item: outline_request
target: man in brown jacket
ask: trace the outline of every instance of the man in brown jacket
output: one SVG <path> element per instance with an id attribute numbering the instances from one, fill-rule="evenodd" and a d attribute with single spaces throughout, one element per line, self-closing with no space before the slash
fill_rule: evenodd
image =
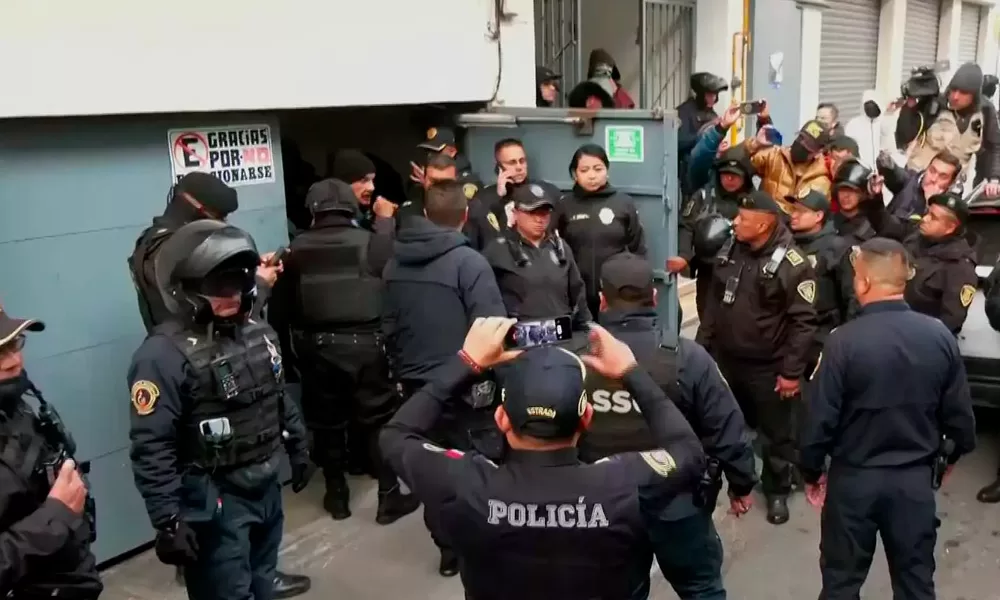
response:
<path id="1" fill-rule="evenodd" d="M 789 212 L 790 208 L 787 197 L 799 197 L 812 188 L 829 196 L 831 184 L 823 152 L 830 141 L 829 135 L 822 123 L 812 119 L 802 127 L 789 148 L 770 145 L 763 130 L 755 137 L 745 142 L 753 165 L 761 179 L 760 189 L 766 192 L 778 202 L 784 212 Z"/>

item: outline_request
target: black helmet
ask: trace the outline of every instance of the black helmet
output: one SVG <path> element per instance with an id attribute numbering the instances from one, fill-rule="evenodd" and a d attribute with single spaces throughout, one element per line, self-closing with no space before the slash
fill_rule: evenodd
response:
<path id="1" fill-rule="evenodd" d="M 167 308 L 171 313 L 187 317 L 197 322 L 207 322 L 213 317 L 205 296 L 222 296 L 238 292 L 241 296 L 241 316 L 248 313 L 256 296 L 255 277 L 260 258 L 251 235 L 236 227 L 213 219 L 191 222 L 177 230 L 163 245 L 155 260 L 156 281 Z"/>
<path id="2" fill-rule="evenodd" d="M 863 191 L 867 188 L 867 183 L 873 172 L 871 169 L 855 158 L 850 158 L 843 161 L 838 168 L 833 179 L 832 191 L 834 192 L 841 187 L 851 187 Z"/>
<path id="3" fill-rule="evenodd" d="M 586 101 L 591 97 L 596 97 L 602 102 L 602 108 L 614 108 L 614 102 L 612 94 L 605 84 L 610 80 L 606 78 L 603 80 L 587 80 L 579 83 L 571 90 L 567 98 L 569 108 L 586 108 Z"/>
<path id="4" fill-rule="evenodd" d="M 718 214 L 710 214 L 699 219 L 694 223 L 693 244 L 696 257 L 703 259 L 710 259 L 716 255 L 732 235 L 732 222 Z"/>
<path id="5" fill-rule="evenodd" d="M 702 72 L 691 74 L 690 81 L 690 86 L 692 90 L 697 96 L 707 92 L 718 93 L 728 90 L 729 86 L 725 79 L 712 73 Z"/>

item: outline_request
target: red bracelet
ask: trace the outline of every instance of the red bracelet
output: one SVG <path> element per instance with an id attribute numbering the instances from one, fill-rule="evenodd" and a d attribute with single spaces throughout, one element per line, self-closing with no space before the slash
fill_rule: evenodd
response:
<path id="1" fill-rule="evenodd" d="M 477 374 L 482 374 L 483 368 L 463 350 L 458 351 L 458 355 L 463 362 L 468 366 Z"/>

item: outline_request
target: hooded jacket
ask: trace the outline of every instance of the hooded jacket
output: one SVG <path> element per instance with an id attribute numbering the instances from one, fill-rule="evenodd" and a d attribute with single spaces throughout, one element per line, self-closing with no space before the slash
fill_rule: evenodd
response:
<path id="1" fill-rule="evenodd" d="M 424 218 L 414 217 L 409 225 L 398 232 L 394 247 L 394 254 L 383 271 L 385 290 L 383 294 L 382 329 L 386 337 L 387 349 L 400 379 L 426 382 L 461 349 L 468 329 L 477 317 L 506 316 L 506 310 L 491 267 L 485 258 L 470 246 L 467 238 L 461 232 L 439 226 Z"/>
<path id="2" fill-rule="evenodd" d="M 597 70 L 600 65 L 607 65 L 612 67 L 611 80 L 615 83 L 615 88 L 612 98 L 614 104 L 614 108 L 625 109 L 634 109 L 636 105 L 629 93 L 621 86 L 621 73 L 612 55 L 604 49 L 599 48 L 593 50 L 590 54 L 588 64 L 588 73 L 587 78 L 592 79 L 598 76 Z"/>
<path id="3" fill-rule="evenodd" d="M 811 161 L 797 165 L 791 161 L 788 148 L 776 146 L 761 147 L 755 137 L 746 141 L 743 145 L 749 153 L 752 165 L 761 179 L 760 189 L 771 195 L 786 213 L 791 209 L 786 197 L 797 197 L 806 190 L 813 189 L 829 196 L 831 187 L 831 182 L 823 154 L 819 153 Z"/>

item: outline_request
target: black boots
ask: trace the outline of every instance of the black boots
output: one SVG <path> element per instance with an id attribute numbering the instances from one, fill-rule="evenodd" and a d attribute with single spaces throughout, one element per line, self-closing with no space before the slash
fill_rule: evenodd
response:
<path id="1" fill-rule="evenodd" d="M 331 516 L 335 520 L 343 520 L 351 517 L 351 512 L 349 507 L 350 491 L 346 481 L 342 474 L 338 474 L 324 473 L 326 490 L 323 500 L 323 507 Z"/>
<path id="2" fill-rule="evenodd" d="M 278 599 L 290 598 L 304 594 L 311 588 L 311 580 L 307 576 L 287 574 L 276 570 L 274 582 L 273 598 Z"/>
<path id="3" fill-rule="evenodd" d="M 413 494 L 405 495 L 401 493 L 398 484 L 387 492 L 379 492 L 376 521 L 380 525 L 388 525 L 417 510 L 420 506 L 420 502 Z"/>
<path id="4" fill-rule="evenodd" d="M 783 495 L 776 495 L 767 497 L 767 519 L 771 524 L 778 525 L 786 523 L 790 519 L 789 510 L 787 504 L 787 496 Z"/>
<path id="5" fill-rule="evenodd" d="M 998 479 L 980 490 L 977 495 L 977 499 L 979 502 L 993 504 L 1000 503 L 1000 477 Z"/>
<path id="6" fill-rule="evenodd" d="M 443 548 L 441 551 L 441 555 L 439 567 L 439 574 L 444 577 L 452 577 L 458 574 L 459 568 L 458 558 L 452 550 Z"/>

